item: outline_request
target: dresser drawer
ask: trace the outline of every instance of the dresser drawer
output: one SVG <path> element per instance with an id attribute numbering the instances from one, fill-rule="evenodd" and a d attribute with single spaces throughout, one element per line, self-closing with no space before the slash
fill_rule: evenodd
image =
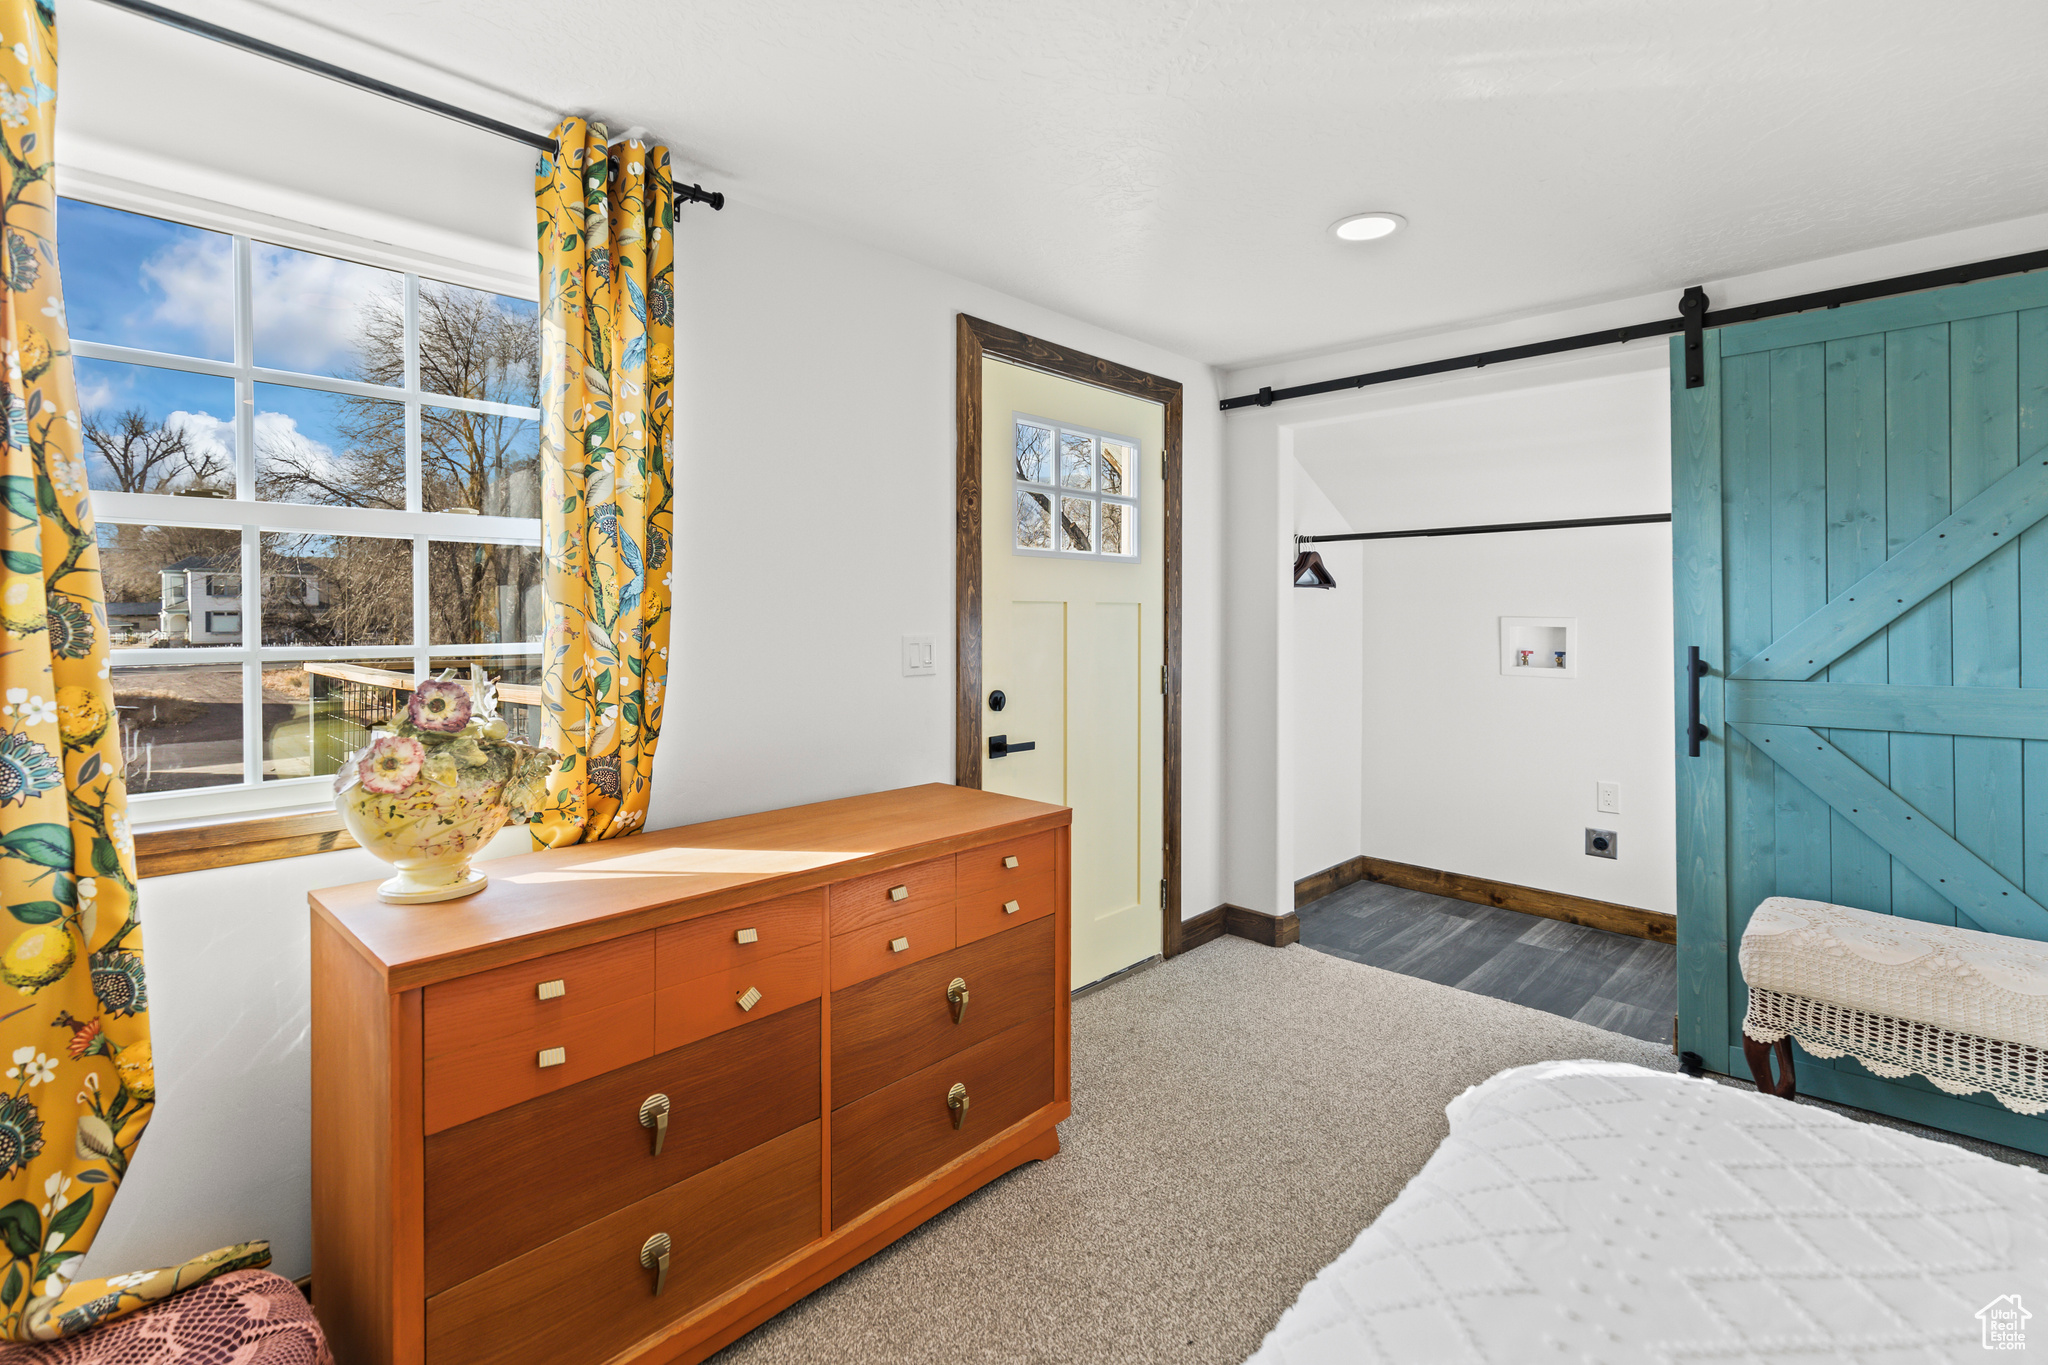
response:
<path id="1" fill-rule="evenodd" d="M 1048 1011 L 833 1112 L 832 1130 L 832 1214 L 834 1226 L 842 1225 L 1052 1101 L 1053 1015 Z M 955 1083 L 964 1085 L 971 1103 L 961 1128 L 954 1129 L 946 1098 Z"/>
<path id="2" fill-rule="evenodd" d="M 423 999 L 424 1051 L 429 1058 L 486 1046 L 529 1030 L 561 1025 L 574 1016 L 612 1007 L 629 998 L 649 994 L 654 986 L 655 934 L 647 932 L 522 962 L 427 987 Z"/>
<path id="3" fill-rule="evenodd" d="M 839 1107 L 1053 1007 L 1054 921 L 1044 917 L 1010 932 L 967 944 L 933 958 L 835 992 L 831 1006 L 833 1106 Z M 957 1024 L 946 990 L 954 979 L 967 983 L 967 1006 Z"/>
<path id="4" fill-rule="evenodd" d="M 761 962 L 824 939 L 826 891 L 818 889 L 673 925 L 655 931 L 655 978 L 657 987 L 666 987 Z"/>
<path id="5" fill-rule="evenodd" d="M 831 935 L 837 936 L 940 906 L 951 907 L 955 892 L 955 860 L 950 856 L 921 863 L 913 864 L 834 885 L 830 889 Z"/>
<path id="6" fill-rule="evenodd" d="M 819 998 L 823 990 L 825 945 L 815 941 L 771 958 L 730 967 L 714 975 L 659 990 L 655 998 L 655 1046 L 658 1051 L 678 1047 Z"/>
<path id="7" fill-rule="evenodd" d="M 1047 869 L 994 890 L 958 897 L 956 913 L 956 937 L 964 944 L 1052 915 L 1056 907 L 1057 883 L 1055 872 Z"/>
<path id="8" fill-rule="evenodd" d="M 740 1030 L 732 1030 L 428 1137 L 425 1148 L 426 1293 L 435 1294 L 820 1116 L 819 1006 L 812 1001 Z M 659 1156 L 653 1153 L 654 1132 L 639 1121 L 644 1104 L 656 1094 L 669 1099 L 669 1122 Z"/>
<path id="9" fill-rule="evenodd" d="M 955 912 L 951 902 L 879 921 L 851 933 L 835 935 L 830 943 L 831 985 L 834 991 L 951 950 L 956 944 Z"/>
<path id="10" fill-rule="evenodd" d="M 956 893 L 959 897 L 986 896 L 1042 877 L 1051 878 L 1056 870 L 1056 841 L 1054 832 L 1050 831 L 962 852 L 957 857 Z"/>
<path id="11" fill-rule="evenodd" d="M 429 1135 L 571 1085 L 652 1055 L 655 996 L 647 994 L 507 1036 L 492 1043 L 424 1060 L 424 1128 Z"/>
<path id="12" fill-rule="evenodd" d="M 426 1300 L 426 1365 L 530 1365 L 534 1362 L 605 1361 L 819 1237 L 820 1129 L 815 1120 Z M 662 1294 L 655 1295 L 655 1273 L 641 1266 L 642 1246 L 657 1232 L 670 1237 L 670 1265 Z"/>

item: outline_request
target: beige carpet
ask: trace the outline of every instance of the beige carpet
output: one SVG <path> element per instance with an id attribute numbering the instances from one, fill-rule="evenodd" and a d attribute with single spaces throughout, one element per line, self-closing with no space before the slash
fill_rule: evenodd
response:
<path id="1" fill-rule="evenodd" d="M 952 1365 L 956 1362 L 1241 1362 L 1301 1288 L 1391 1201 L 1446 1134 L 1443 1106 L 1460 1091 L 1505 1067 L 1551 1058 L 1598 1057 L 1675 1070 L 1669 1050 L 1545 1013 L 1294 947 L 1277 950 L 1226 938 L 1074 1002 L 1073 1116 L 1061 1129 L 1064 1152 L 1006 1176 L 728 1348 L 718 1365 Z"/>

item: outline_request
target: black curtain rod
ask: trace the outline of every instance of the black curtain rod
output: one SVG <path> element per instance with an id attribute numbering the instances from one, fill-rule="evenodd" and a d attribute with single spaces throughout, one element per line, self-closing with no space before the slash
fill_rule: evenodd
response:
<path id="1" fill-rule="evenodd" d="M 1263 387 L 1256 393 L 1221 400 L 1220 410 L 1270 406 L 1274 402 L 1320 395 L 1457 370 L 1686 332 L 1688 321 L 1683 315 L 1639 324 L 1278 389 Z M 1703 313 L 1701 328 L 1712 328 L 1953 285 L 2048 267 L 2048 249 Z"/>
<path id="2" fill-rule="evenodd" d="M 100 0 L 105 4 L 154 20 L 165 25 L 273 60 L 524 144 L 553 155 L 559 151 L 555 139 L 429 97 L 145 0 Z M 674 187 L 678 201 L 706 203 L 715 210 L 722 209 L 725 195 L 694 185 Z"/>
<path id="3" fill-rule="evenodd" d="M 1671 522 L 1672 514 L 1662 513 L 1593 518 L 1460 526 L 1361 533 L 1296 536 L 1297 544 L 1362 541 L 1483 534 Z"/>

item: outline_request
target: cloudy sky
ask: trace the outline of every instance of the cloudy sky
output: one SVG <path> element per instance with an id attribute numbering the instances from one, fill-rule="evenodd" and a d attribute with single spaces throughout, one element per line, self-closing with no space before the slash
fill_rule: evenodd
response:
<path id="1" fill-rule="evenodd" d="M 73 340 L 101 342 L 211 360 L 232 361 L 234 300 L 231 239 L 225 235 L 69 199 L 59 199 L 59 250 L 68 322 Z M 255 362 L 262 366 L 314 375 L 353 377 L 360 310 L 369 302 L 402 294 L 403 276 L 364 265 L 256 242 L 252 251 Z M 154 367 L 80 358 L 76 364 L 82 410 L 113 414 L 135 406 L 146 410 L 153 425 L 171 425 L 232 459 L 234 441 L 232 380 Z M 259 383 L 255 395 L 259 451 L 265 434 L 297 435 L 328 455 L 342 443 L 336 429 L 340 401 L 327 392 Z M 531 313 L 534 304 L 503 298 L 501 307 Z"/>

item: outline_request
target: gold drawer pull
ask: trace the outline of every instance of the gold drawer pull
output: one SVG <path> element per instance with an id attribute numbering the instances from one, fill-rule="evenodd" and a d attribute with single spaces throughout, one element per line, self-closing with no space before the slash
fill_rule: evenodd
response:
<path id="1" fill-rule="evenodd" d="M 909 894 L 907 885 L 898 885 L 890 889 L 889 897 L 892 902 L 899 902 L 907 899 Z"/>
<path id="2" fill-rule="evenodd" d="M 1019 865 L 1019 860 L 1016 856 L 1013 855 L 1004 857 L 1003 864 L 1004 868 L 1009 869 L 1016 869 Z"/>
<path id="3" fill-rule="evenodd" d="M 667 1233 L 656 1233 L 645 1242 L 640 1252 L 640 1264 L 644 1267 L 655 1271 L 653 1294 L 658 1297 L 663 1292 L 670 1264 L 671 1241 Z"/>
<path id="4" fill-rule="evenodd" d="M 1005 914 L 1015 914 L 1019 912 L 1020 908 L 1019 902 L 1015 900 L 1011 900 L 1004 903 L 1003 909 Z"/>
<path id="5" fill-rule="evenodd" d="M 657 1092 L 644 1099 L 639 1111 L 639 1125 L 653 1130 L 652 1155 L 657 1157 L 661 1154 L 667 1131 L 672 1103 L 666 1094 Z"/>
<path id="6" fill-rule="evenodd" d="M 745 993 L 736 998 L 736 1003 L 743 1012 L 749 1012 L 762 998 L 762 994 L 758 987 L 750 986 Z"/>
<path id="7" fill-rule="evenodd" d="M 563 997 L 566 993 L 565 981 L 560 979 L 538 983 L 536 990 L 537 998 L 544 1001 Z"/>
<path id="8" fill-rule="evenodd" d="M 954 1021 L 957 1026 L 963 1021 L 965 1011 L 969 1002 L 969 990 L 963 978 L 955 977 L 946 989 L 946 998 L 951 1006 Z"/>
<path id="9" fill-rule="evenodd" d="M 900 953 L 909 949 L 909 941 L 907 937 L 899 937 L 890 941 L 889 946 L 892 953 Z"/>
<path id="10" fill-rule="evenodd" d="M 744 928 L 736 932 L 736 942 L 743 945 L 757 943 L 759 935 L 756 928 Z"/>
<path id="11" fill-rule="evenodd" d="M 538 1054 L 537 1063 L 540 1068 L 549 1068 L 566 1064 L 566 1047 L 556 1047 L 542 1050 Z"/>
<path id="12" fill-rule="evenodd" d="M 957 1131 L 962 1128 L 971 1101 L 963 1083 L 954 1083 L 947 1096 L 946 1102 L 951 1114 L 952 1127 Z"/>

